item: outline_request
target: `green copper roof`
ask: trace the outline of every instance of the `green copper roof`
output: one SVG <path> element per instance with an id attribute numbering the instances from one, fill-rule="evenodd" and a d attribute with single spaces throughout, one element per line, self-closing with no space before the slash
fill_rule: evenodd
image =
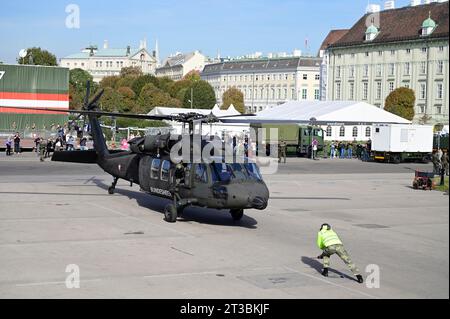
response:
<path id="1" fill-rule="evenodd" d="M 422 25 L 422 28 L 435 28 L 436 26 L 436 25 L 435 21 L 430 18 L 429 18 L 425 20 Z"/>
<path id="2" fill-rule="evenodd" d="M 373 24 L 367 28 L 366 33 L 366 34 L 373 33 L 378 33 L 378 30 Z"/>

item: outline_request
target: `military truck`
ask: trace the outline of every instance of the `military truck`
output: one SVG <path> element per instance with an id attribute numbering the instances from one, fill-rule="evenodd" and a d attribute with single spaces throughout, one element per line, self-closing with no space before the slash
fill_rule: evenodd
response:
<path id="1" fill-rule="evenodd" d="M 287 145 L 287 156 L 302 156 L 311 157 L 312 142 L 315 138 L 318 142 L 318 147 L 317 151 L 320 152 L 324 150 L 324 132 L 320 127 L 297 124 L 252 124 L 251 127 L 256 130 L 261 128 L 265 129 L 265 141 L 259 141 L 258 144 L 262 142 L 266 144 L 267 148 L 266 154 L 271 153 L 267 150 L 271 149 L 272 145 L 270 145 L 270 129 L 278 129 L 278 141 L 284 140 Z"/>

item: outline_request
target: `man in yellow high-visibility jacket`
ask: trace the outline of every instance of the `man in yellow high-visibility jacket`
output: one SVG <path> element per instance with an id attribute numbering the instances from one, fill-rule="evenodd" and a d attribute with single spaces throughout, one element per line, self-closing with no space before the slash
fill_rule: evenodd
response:
<path id="1" fill-rule="evenodd" d="M 318 258 L 323 260 L 323 268 L 322 275 L 328 277 L 328 270 L 330 263 L 330 256 L 336 253 L 344 262 L 348 266 L 352 272 L 356 276 L 358 283 L 363 283 L 363 278 L 355 264 L 351 260 L 349 255 L 343 246 L 342 242 L 338 236 L 331 228 L 330 224 L 322 224 L 319 232 L 317 238 L 317 245 L 323 252 Z"/>

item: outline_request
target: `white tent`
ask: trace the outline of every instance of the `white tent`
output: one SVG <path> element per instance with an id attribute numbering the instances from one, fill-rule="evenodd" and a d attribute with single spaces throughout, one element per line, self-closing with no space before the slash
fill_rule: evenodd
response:
<path id="1" fill-rule="evenodd" d="M 182 108 L 160 107 L 156 107 L 149 112 L 148 115 L 170 115 L 183 114 L 192 112 L 207 115 L 212 114 L 218 117 L 225 116 L 232 116 L 241 114 L 232 105 L 226 110 L 221 110 L 217 104 L 211 109 L 198 109 Z M 220 136 L 224 134 L 228 134 L 232 135 L 241 134 L 249 131 L 249 123 L 222 123 L 218 122 L 220 123 L 216 123 L 205 125 L 203 125 L 203 134 L 208 134 L 212 135 L 216 134 Z M 165 121 L 174 129 L 174 133 L 180 134 L 182 129 L 182 124 L 178 122 L 170 121 Z"/>
<path id="2" fill-rule="evenodd" d="M 410 124 L 411 122 L 403 118 L 372 105 L 364 102 L 350 101 L 291 101 L 257 113 L 255 117 L 247 117 L 256 122 L 288 122 L 309 123 L 313 118 L 319 124 L 338 123 L 347 124 L 362 123 L 366 124 L 381 123 L 391 123 Z"/>
<path id="3" fill-rule="evenodd" d="M 183 108 L 161 107 L 156 107 L 151 110 L 147 115 L 166 115 L 183 114 L 192 112 L 207 115 L 212 113 L 214 115 L 218 117 L 222 116 L 226 116 L 239 115 L 240 113 L 235 109 L 232 104 L 227 110 L 221 110 L 217 104 L 211 109 L 197 109 Z"/>
<path id="4" fill-rule="evenodd" d="M 291 101 L 257 113 L 256 116 L 248 116 L 243 119 L 253 123 L 290 123 L 309 124 L 313 122 L 329 132 L 325 137 L 326 140 L 366 140 L 370 138 L 372 134 L 371 125 L 380 123 L 411 124 L 411 122 L 403 118 L 372 105 L 364 102 L 352 101 Z M 235 118 L 236 122 L 242 121 L 243 118 Z"/>

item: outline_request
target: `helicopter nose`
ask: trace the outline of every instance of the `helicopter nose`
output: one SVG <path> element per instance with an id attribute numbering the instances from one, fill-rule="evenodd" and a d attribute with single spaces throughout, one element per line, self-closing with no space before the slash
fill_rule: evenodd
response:
<path id="1" fill-rule="evenodd" d="M 268 203 L 268 201 L 267 199 L 260 196 L 257 196 L 252 199 L 251 204 L 254 209 L 263 210 L 267 207 Z"/>

